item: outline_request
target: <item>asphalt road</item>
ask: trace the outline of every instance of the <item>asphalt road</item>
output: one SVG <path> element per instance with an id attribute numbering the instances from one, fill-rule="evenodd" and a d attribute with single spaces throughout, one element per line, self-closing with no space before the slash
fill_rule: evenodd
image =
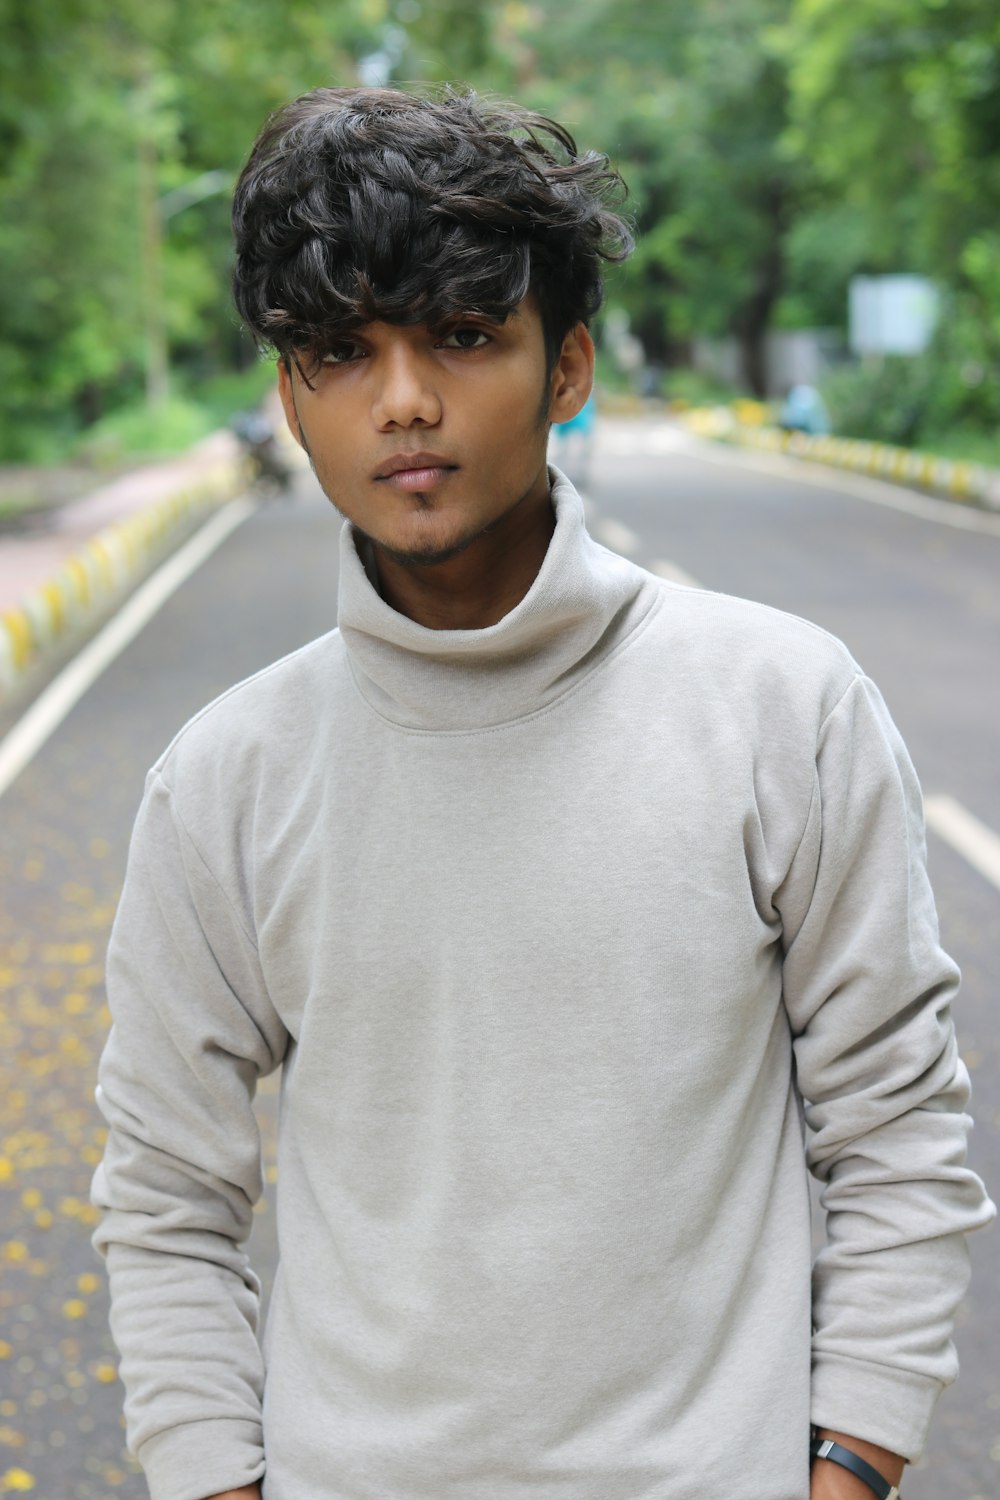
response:
<path id="1" fill-rule="evenodd" d="M 107 1306 L 99 1265 L 90 1248 L 89 1180 L 102 1140 L 92 1100 L 94 1072 L 107 1025 L 101 962 L 145 771 L 187 717 L 228 685 L 331 627 L 335 617 L 337 520 L 307 477 L 294 500 L 261 507 L 181 589 L 92 688 L 0 801 L 0 1354 L 0 1495 L 29 1491 L 38 1500 L 143 1500 L 146 1488 L 123 1448 L 115 1354 L 106 1330 Z M 646 566 L 678 566 L 707 587 L 746 595 L 807 616 L 840 635 L 881 687 L 906 738 L 927 793 L 952 797 L 992 829 L 1000 829 L 1000 523 L 992 533 L 962 530 L 846 495 L 837 477 L 819 486 L 729 459 L 677 449 L 654 428 L 619 425 L 605 433 L 586 479 L 594 534 Z M 906 1475 L 905 1500 L 992 1500 L 1000 1490 L 1000 1327 L 996 1239 L 989 1231 L 973 1241 L 974 1281 L 959 1324 L 963 1378 L 939 1405 L 927 1460 Z M 930 858 L 945 942 L 965 971 L 956 1022 L 976 1088 L 973 1162 L 997 1194 L 1000 1189 L 1000 1063 L 995 976 L 1000 969 L 1000 891 L 932 832 Z M 254 1235 L 255 1257 L 266 1274 L 273 1260 L 272 1207 L 265 1199 Z M 274 1084 L 269 1083 L 260 1100 L 269 1178 L 273 1179 Z"/>

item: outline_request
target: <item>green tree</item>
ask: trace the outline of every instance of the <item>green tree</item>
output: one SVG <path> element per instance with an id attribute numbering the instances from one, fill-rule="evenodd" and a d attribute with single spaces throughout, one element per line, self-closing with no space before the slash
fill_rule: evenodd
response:
<path id="1" fill-rule="evenodd" d="M 651 360 L 665 364 L 683 361 L 692 335 L 734 333 L 741 341 L 748 382 L 762 389 L 764 338 L 786 283 L 785 246 L 794 218 L 801 164 L 775 150 L 786 124 L 785 62 L 768 43 L 769 28 L 786 17 L 788 0 L 705 0 L 698 6 L 670 4 L 652 8 L 640 0 L 580 0 L 573 8 L 552 0 L 496 8 L 488 63 L 464 75 L 469 82 L 506 91 L 570 124 L 586 144 L 608 150 L 630 184 L 639 239 L 635 260 L 614 282 L 614 298 L 625 306 Z M 448 33 L 422 16 L 409 29 L 414 44 L 407 63 L 446 77 L 463 77 L 463 57 L 450 51 Z"/>
<path id="2" fill-rule="evenodd" d="M 815 197 L 828 205 L 841 204 L 853 215 L 856 243 L 864 248 L 854 269 L 873 271 L 908 270 L 932 276 L 944 292 L 946 313 L 935 353 L 940 369 L 937 385 L 951 396 L 928 402 L 938 421 L 986 420 L 1000 400 L 1000 153 L 1000 11 L 992 0 L 796 0 L 779 46 L 788 63 L 791 104 L 787 148 L 812 167 Z"/>
<path id="3" fill-rule="evenodd" d="M 166 342 L 180 377 L 251 358 L 228 306 L 227 287 L 231 251 L 226 194 L 196 203 L 165 223 L 158 206 L 164 196 L 210 170 L 234 180 L 255 132 L 270 109 L 315 84 L 357 82 L 359 61 L 376 46 L 386 15 L 378 0 L 341 0 L 336 7 L 268 0 L 68 0 L 0 0 L 0 314 L 5 334 L 0 363 L 0 459 L 45 455 L 46 435 L 70 432 L 141 389 L 142 372 L 158 342 Z"/>

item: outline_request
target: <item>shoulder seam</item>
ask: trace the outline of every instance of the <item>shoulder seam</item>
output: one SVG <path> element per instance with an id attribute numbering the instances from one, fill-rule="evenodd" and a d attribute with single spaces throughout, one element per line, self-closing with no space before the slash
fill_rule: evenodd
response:
<path id="1" fill-rule="evenodd" d="M 305 644 L 231 686 L 199 710 L 179 729 L 154 763 L 151 769 L 158 773 L 191 729 L 231 698 L 280 669 L 294 657 L 303 655 L 330 641 L 339 631 L 335 628 L 325 634 Z"/>
<path id="2" fill-rule="evenodd" d="M 853 668 L 856 674 L 864 675 L 849 648 L 836 634 L 806 617 L 772 604 L 723 591 L 688 585 L 641 570 L 647 573 L 664 593 L 681 594 L 707 602 L 720 600 L 749 609 L 753 612 L 776 616 L 796 623 L 828 641 Z"/>
<path id="3" fill-rule="evenodd" d="M 849 695 L 859 683 L 866 681 L 866 675 L 857 669 L 853 676 L 821 722 L 817 735 L 817 744 L 821 740 L 830 721 L 841 707 Z"/>
<path id="4" fill-rule="evenodd" d="M 237 925 L 259 959 L 259 947 L 255 936 L 248 928 L 240 911 L 210 865 L 205 855 L 194 838 L 181 813 L 173 789 L 158 769 L 154 768 L 151 774 L 163 789 L 167 797 L 176 824 L 215 888 L 223 898 Z"/>

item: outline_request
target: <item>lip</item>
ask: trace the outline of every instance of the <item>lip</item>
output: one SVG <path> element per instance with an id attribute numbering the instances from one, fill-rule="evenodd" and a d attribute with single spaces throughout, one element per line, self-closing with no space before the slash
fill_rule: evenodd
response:
<path id="1" fill-rule="evenodd" d="M 408 475 L 422 475 L 438 477 L 445 472 L 457 469 L 457 465 L 441 455 L 425 451 L 420 451 L 413 453 L 399 453 L 386 460 L 374 473 L 372 477 L 377 481 L 381 480 L 402 479 Z"/>

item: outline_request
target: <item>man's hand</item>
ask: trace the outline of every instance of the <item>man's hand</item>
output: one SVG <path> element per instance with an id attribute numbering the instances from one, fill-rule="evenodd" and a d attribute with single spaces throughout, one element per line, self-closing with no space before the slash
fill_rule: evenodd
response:
<path id="1" fill-rule="evenodd" d="M 829 1460 L 817 1459 L 812 1462 L 810 1500 L 873 1500 L 873 1493 L 866 1483 L 848 1470 Z M 888 1450 L 849 1435 L 822 1428 L 817 1430 L 821 1438 L 831 1439 L 852 1451 L 871 1465 L 891 1484 L 898 1486 L 905 1464 L 904 1459 Z"/>
<path id="2" fill-rule="evenodd" d="M 259 1485 L 254 1484 L 234 1490 L 230 1490 L 206 1497 L 205 1500 L 261 1500 L 261 1493 Z"/>

